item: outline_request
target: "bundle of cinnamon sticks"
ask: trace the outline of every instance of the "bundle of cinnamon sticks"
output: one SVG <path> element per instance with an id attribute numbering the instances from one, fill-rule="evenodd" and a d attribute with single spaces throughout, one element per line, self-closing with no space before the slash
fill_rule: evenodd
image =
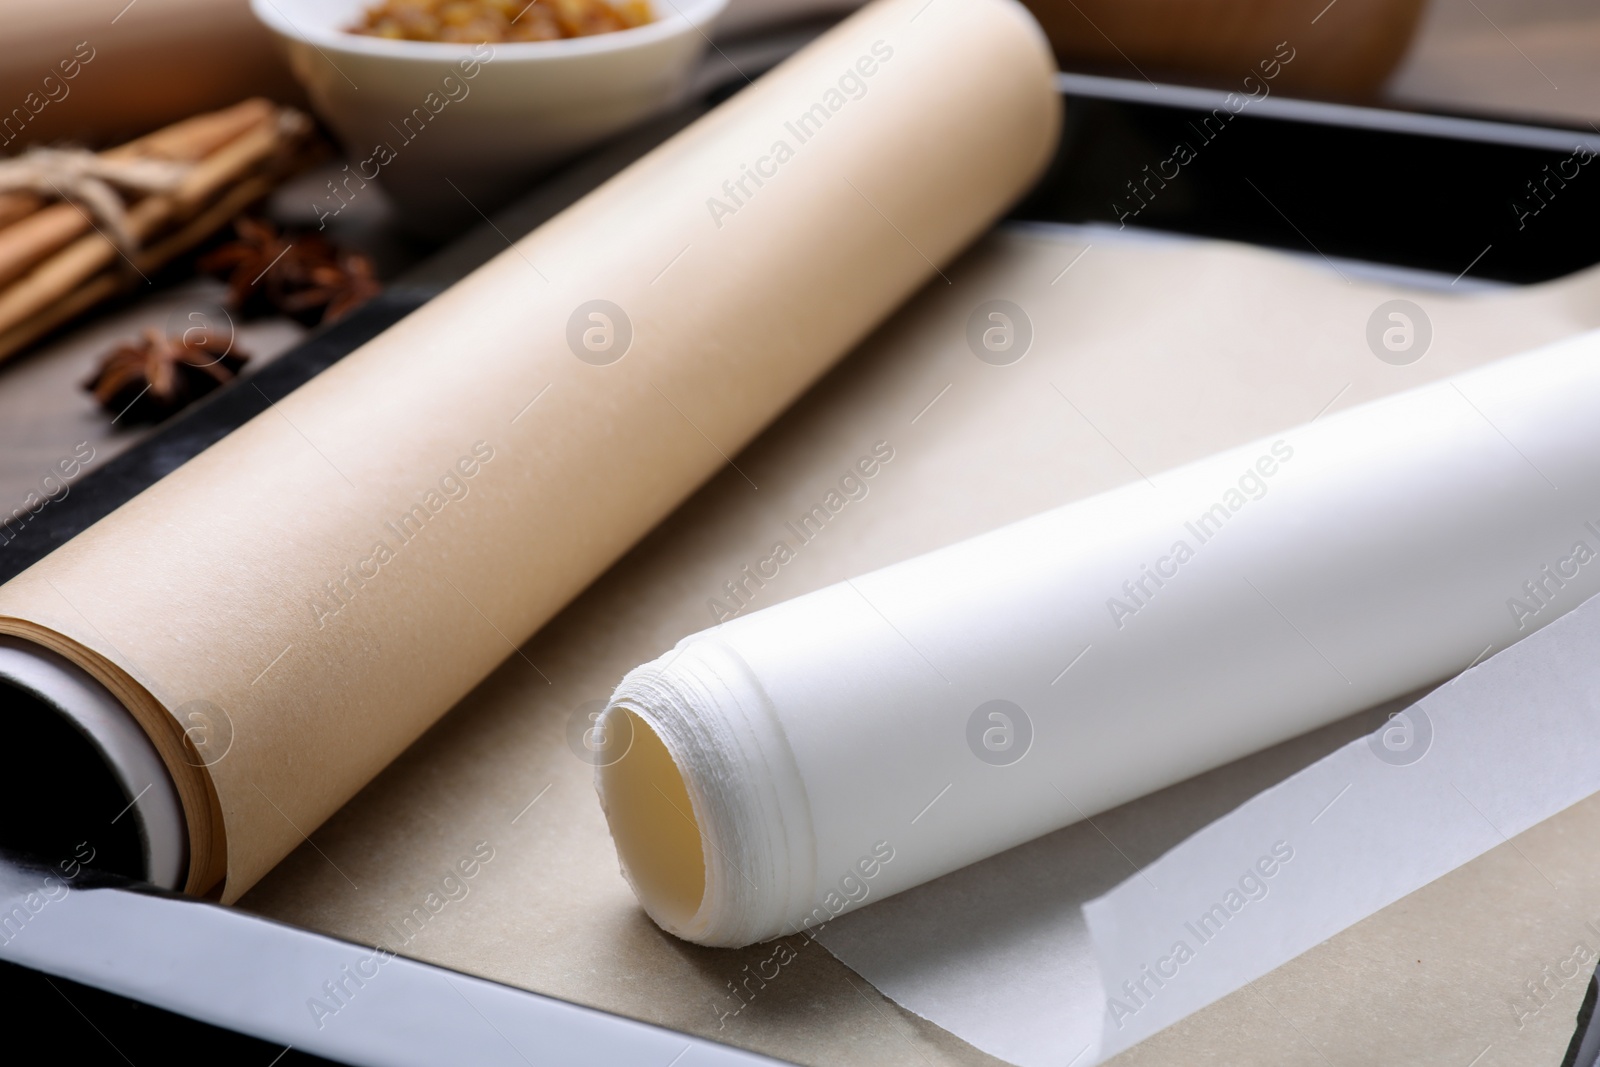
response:
<path id="1" fill-rule="evenodd" d="M 158 191 L 124 191 L 126 207 L 114 220 L 96 216 L 95 210 L 51 178 L 49 167 L 41 160 L 39 190 L 14 188 L 0 193 L 0 363 L 107 298 L 142 284 L 149 274 L 200 243 L 268 192 L 299 163 L 312 124 L 302 113 L 253 98 L 229 108 L 187 119 L 81 161 L 114 176 L 138 163 L 162 163 L 169 178 Z"/>

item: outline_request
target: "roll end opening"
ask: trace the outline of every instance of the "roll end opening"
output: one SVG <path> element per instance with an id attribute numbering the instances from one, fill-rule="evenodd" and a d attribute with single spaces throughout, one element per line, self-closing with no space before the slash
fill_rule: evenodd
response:
<path id="1" fill-rule="evenodd" d="M 65 869 L 81 865 L 175 889 L 181 886 L 187 869 L 186 826 L 176 789 L 156 750 L 129 713 L 86 672 L 52 652 L 13 638 L 0 637 L 0 722 L 8 741 L 0 768 L 0 849 Z"/>
<path id="2" fill-rule="evenodd" d="M 706 844 L 683 776 L 662 739 L 645 720 L 626 708 L 612 707 L 605 716 L 626 716 L 633 741 L 624 757 L 598 769 L 597 782 L 605 812 L 625 875 L 648 913 L 660 926 L 680 936 L 689 929 L 702 904 L 706 890 Z"/>

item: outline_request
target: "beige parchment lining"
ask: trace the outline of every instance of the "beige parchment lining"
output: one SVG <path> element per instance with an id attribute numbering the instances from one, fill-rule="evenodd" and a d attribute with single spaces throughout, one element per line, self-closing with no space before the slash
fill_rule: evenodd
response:
<path id="1" fill-rule="evenodd" d="M 1299 257 L 1229 244 L 1006 229 L 982 242 L 833 371 L 735 460 L 761 490 L 725 469 L 521 648 L 553 685 L 514 655 L 378 778 L 240 902 L 261 914 L 806 1064 L 939 1067 L 997 1062 L 889 1001 L 817 945 L 790 937 L 791 960 L 773 943 L 730 951 L 677 942 L 649 922 L 623 879 L 592 785 L 593 770 L 570 750 L 571 726 L 629 670 L 714 621 L 707 605 L 760 559 L 880 440 L 895 451 L 869 485 L 753 594 L 752 611 L 1306 420 L 1600 325 L 1600 278 L 1594 271 L 1549 285 L 1493 293 L 1431 292 L 1339 274 L 1311 252 Z M 1578 981 L 1522 1028 L 1505 1004 L 1545 962 L 1566 958 L 1593 910 L 1549 908 L 1547 883 L 1512 850 L 1528 852 L 1574 902 L 1600 891 L 1600 867 L 1580 844 L 1559 859 L 1554 828 L 1540 827 L 1394 906 L 1124 1055 L 1131 1064 L 1468 1063 L 1492 1041 L 1498 1062 L 1558 1062 L 1584 983 Z M 1277 779 L 1252 758 L 1094 819 L 1118 846 L 1136 857 L 1161 854 L 1148 821 L 1167 810 L 1223 812 Z M 969 349 L 964 331 L 974 309 L 990 299 L 1012 300 L 1031 317 L 1035 337 L 1028 355 L 1009 367 L 985 365 Z M 1365 341 L 1371 313 L 1397 296 L 1420 304 L 1434 328 L 1429 352 L 1408 367 L 1380 362 Z M 480 840 L 496 853 L 465 893 L 417 926 L 411 917 Z M 1286 743 L 1278 777 L 1325 752 L 1315 737 Z M 1589 804 L 1587 822 L 1562 817 L 1569 839 L 1581 841 L 1600 808 Z M 1079 824 L 1082 847 L 1118 856 L 1090 826 Z M 1323 732 L 1332 748 L 1353 728 L 1342 723 Z"/>
<path id="2" fill-rule="evenodd" d="M 755 434 L 1021 194 L 1051 155 L 1060 115 L 1048 51 L 1029 15 L 1008 0 L 967 0 L 920 11 L 924 0 L 889 0 L 867 9 L 497 258 L 0 589 L 7 630 L 40 635 L 126 696 L 173 763 L 172 739 L 156 713 L 206 700 L 226 717 L 232 744 L 203 769 L 218 802 L 214 821 L 202 782 L 176 761 L 197 869 L 190 888 L 208 889 L 217 825 L 225 842 L 223 900 L 235 900 Z M 620 306 L 633 331 L 626 355 L 604 367 L 580 360 L 568 344 L 569 318 L 594 299 Z M 742 176 L 753 166 L 768 175 L 760 186 Z M 736 210 L 712 211 L 713 196 Z"/>

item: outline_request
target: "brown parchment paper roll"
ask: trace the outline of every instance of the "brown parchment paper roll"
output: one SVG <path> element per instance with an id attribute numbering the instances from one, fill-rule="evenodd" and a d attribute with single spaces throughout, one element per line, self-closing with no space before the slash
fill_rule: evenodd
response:
<path id="1" fill-rule="evenodd" d="M 0 589 L 0 629 L 60 651 L 106 683 L 151 734 L 176 780 L 189 824 L 189 888 L 233 901 L 700 483 L 1024 191 L 1050 155 L 1060 118 L 1047 45 L 1029 15 L 1011 0 L 885 0 L 852 19 L 435 300 Z"/>

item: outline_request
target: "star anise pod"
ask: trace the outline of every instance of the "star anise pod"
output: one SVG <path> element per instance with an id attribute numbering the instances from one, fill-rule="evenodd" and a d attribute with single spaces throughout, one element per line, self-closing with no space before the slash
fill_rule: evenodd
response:
<path id="1" fill-rule="evenodd" d="M 290 253 L 290 243 L 281 238 L 274 226 L 262 220 L 240 217 L 234 223 L 236 238 L 202 257 L 198 265 L 203 271 L 227 280 L 229 287 L 228 304 L 236 310 L 268 310 L 273 305 L 266 290 L 268 275 Z"/>
<path id="2" fill-rule="evenodd" d="M 263 219 L 239 218 L 235 224 L 237 239 L 222 246 L 200 259 L 200 268 L 229 282 L 229 306 L 246 313 L 276 311 L 310 325 L 335 321 L 381 291 L 370 260 L 362 254 L 340 250 L 319 233 L 285 235 Z"/>
<path id="3" fill-rule="evenodd" d="M 278 307 L 285 313 L 303 319 L 320 311 L 320 322 L 329 323 L 337 321 L 379 293 L 381 286 L 376 279 L 369 258 L 357 253 L 343 253 L 334 261 L 315 265 L 309 270 L 308 284 L 283 297 Z"/>
<path id="4" fill-rule="evenodd" d="M 121 343 L 104 356 L 99 367 L 84 386 L 107 413 L 114 415 L 117 422 L 158 422 L 179 411 L 189 403 L 231 381 L 250 356 L 233 349 L 231 336 L 210 329 L 188 329 L 180 336 L 169 336 L 156 329 L 148 329 L 140 340 Z"/>

